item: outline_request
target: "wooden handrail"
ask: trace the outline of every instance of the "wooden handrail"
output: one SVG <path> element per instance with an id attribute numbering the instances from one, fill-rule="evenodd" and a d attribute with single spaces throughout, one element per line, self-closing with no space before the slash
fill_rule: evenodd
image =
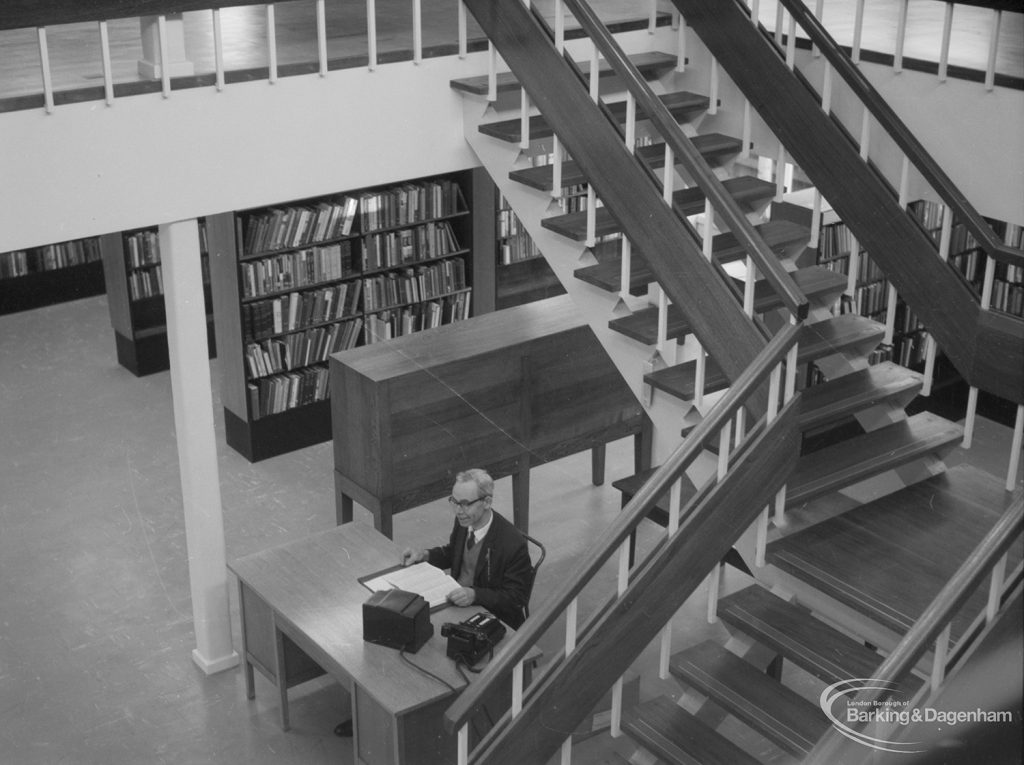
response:
<path id="1" fill-rule="evenodd" d="M 572 12 L 577 21 L 636 100 L 637 106 L 656 127 L 678 162 L 684 166 L 707 196 L 716 211 L 720 213 L 737 239 L 754 260 L 758 268 L 782 300 L 787 309 L 801 320 L 807 317 L 809 302 L 777 258 L 770 250 L 702 156 L 686 137 L 665 105 L 655 96 L 648 83 L 628 57 L 588 3 L 577 0 L 562 0 Z"/>
<path id="2" fill-rule="evenodd" d="M 451 732 L 464 724 L 491 693 L 498 682 L 510 674 L 541 636 L 559 617 L 610 557 L 616 552 L 686 467 L 701 453 L 705 441 L 725 425 L 782 360 L 797 341 L 801 324 L 790 324 L 772 339 L 704 420 L 694 428 L 686 439 L 653 474 L 592 546 L 587 556 L 548 598 L 543 608 L 533 613 L 524 625 L 503 647 L 445 713 L 445 727 Z"/>
<path id="3" fill-rule="evenodd" d="M 943 201 L 952 208 L 957 219 L 965 224 L 985 252 L 997 260 L 1013 265 L 1024 264 L 1024 252 L 1008 246 L 999 241 L 989 225 L 971 204 L 914 135 L 841 48 L 802 0 L 780 0 L 796 22 L 825 56 L 835 72 L 844 80 L 855 96 L 859 99 Z"/>
<path id="4" fill-rule="evenodd" d="M 267 5 L 266 0 L 225 0 L 219 3 L 207 0 L 6 0 L 0 19 L 0 30 L 40 27 L 64 24 L 146 16 L 165 15 L 190 11 L 198 11 L 229 7 Z"/>
<path id="5" fill-rule="evenodd" d="M 885 689 L 903 677 L 928 650 L 940 633 L 974 592 L 978 586 L 1024 529 L 1024 496 L 1018 496 L 938 594 L 892 652 L 888 655 L 874 675 L 871 689 L 865 689 L 853 699 L 868 706 L 888 693 Z M 818 742 L 806 761 L 810 763 L 834 763 L 835 748 L 843 741 L 842 734 L 833 726 Z"/>

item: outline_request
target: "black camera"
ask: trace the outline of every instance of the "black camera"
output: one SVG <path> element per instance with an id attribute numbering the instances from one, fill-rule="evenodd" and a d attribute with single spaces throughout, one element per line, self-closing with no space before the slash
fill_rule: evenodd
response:
<path id="1" fill-rule="evenodd" d="M 475 664 L 497 644 L 505 635 L 506 629 L 497 617 L 486 613 L 477 613 L 461 623 L 444 623 L 441 627 L 441 636 L 447 638 L 446 654 L 449 658 L 462 661 L 471 666 Z"/>

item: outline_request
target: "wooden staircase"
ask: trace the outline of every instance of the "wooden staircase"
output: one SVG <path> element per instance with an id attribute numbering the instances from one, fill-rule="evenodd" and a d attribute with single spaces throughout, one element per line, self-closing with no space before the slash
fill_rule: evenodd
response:
<path id="1" fill-rule="evenodd" d="M 717 615 L 735 637 L 724 646 L 708 640 L 678 651 L 669 661 L 670 672 L 682 685 L 707 697 L 713 707 L 741 721 L 753 736 L 743 750 L 667 695 L 642 702 L 623 716 L 623 729 L 640 745 L 667 763 L 759 762 L 746 749 L 764 751 L 757 742 L 759 736 L 792 757 L 804 759 L 830 724 L 813 694 L 799 693 L 784 684 L 783 664 L 788 661 L 824 686 L 857 678 L 873 678 L 885 658 L 853 630 L 822 619 L 811 609 L 754 582 L 718 601 Z M 912 626 L 944 584 L 1013 501 L 994 476 L 963 465 L 770 544 L 769 561 L 823 591 L 839 603 L 901 634 Z M 975 592 L 951 627 L 954 647 L 985 607 L 985 591 Z M 900 698 L 911 699 L 926 682 L 913 671 L 899 679 Z M 775 657 L 767 669 L 744 658 L 766 655 Z M 1011 552 L 1007 566 L 1011 571 L 1022 560 L 1019 548 Z M 743 648 L 753 642 L 761 652 Z M 805 689 L 815 681 L 799 683 Z"/>

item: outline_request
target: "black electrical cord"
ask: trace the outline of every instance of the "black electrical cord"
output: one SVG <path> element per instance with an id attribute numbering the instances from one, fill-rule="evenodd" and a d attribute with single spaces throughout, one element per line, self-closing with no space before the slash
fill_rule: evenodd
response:
<path id="1" fill-rule="evenodd" d="M 459 693 L 458 689 L 453 686 L 442 678 L 430 671 L 413 662 L 406 654 L 403 647 L 400 651 L 400 657 L 407 664 L 423 674 L 432 678 L 445 686 L 455 693 Z"/>

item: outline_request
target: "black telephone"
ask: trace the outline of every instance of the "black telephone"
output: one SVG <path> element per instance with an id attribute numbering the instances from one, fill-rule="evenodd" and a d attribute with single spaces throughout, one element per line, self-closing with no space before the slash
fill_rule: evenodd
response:
<path id="1" fill-rule="evenodd" d="M 468 665 L 473 666 L 505 636 L 506 629 L 497 617 L 486 613 L 478 613 L 459 623 L 446 623 L 441 626 L 441 636 L 447 638 L 446 655 L 455 660 L 461 660 Z"/>

